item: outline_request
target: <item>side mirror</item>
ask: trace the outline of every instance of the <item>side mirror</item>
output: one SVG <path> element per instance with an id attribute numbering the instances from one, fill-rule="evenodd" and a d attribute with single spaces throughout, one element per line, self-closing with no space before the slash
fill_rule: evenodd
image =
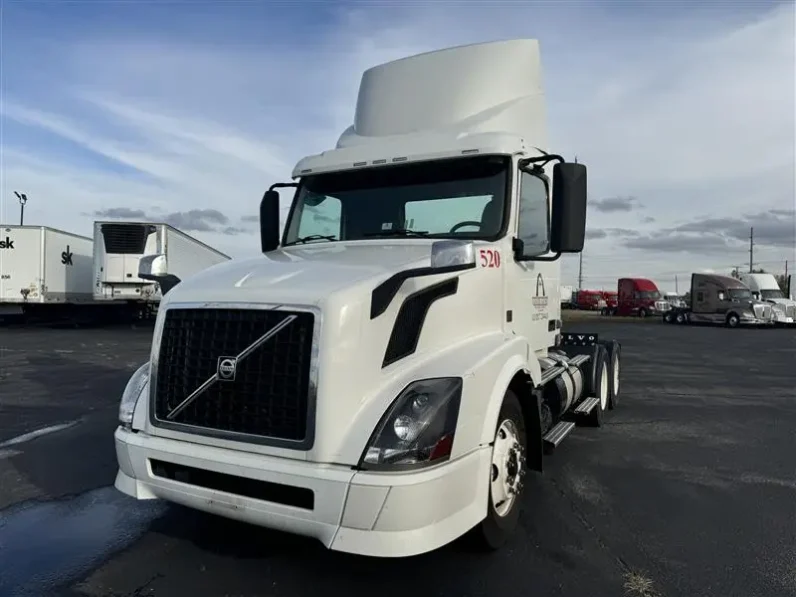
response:
<path id="1" fill-rule="evenodd" d="M 473 242 L 461 240 L 440 240 L 433 243 L 431 249 L 431 255 L 430 264 L 432 269 L 440 269 L 448 271 L 458 269 L 467 269 L 476 266 L 475 250 Z"/>
<path id="2" fill-rule="evenodd" d="M 138 274 L 139 278 L 156 282 L 160 285 L 162 295 L 164 295 L 181 281 L 177 276 L 168 273 L 168 268 L 166 256 L 162 254 L 155 254 L 141 257 L 139 261 Z"/>
<path id="3" fill-rule="evenodd" d="M 279 221 L 280 209 L 280 197 L 278 191 L 270 188 L 264 195 L 261 201 L 260 208 L 260 223 L 261 249 L 264 254 L 277 249 L 279 245 L 279 233 L 280 225 Z"/>
<path id="4" fill-rule="evenodd" d="M 550 248 L 554 253 L 577 253 L 583 250 L 585 240 L 587 197 L 587 170 L 585 165 L 578 163 L 564 163 L 555 163 L 553 172 L 552 206 Z"/>

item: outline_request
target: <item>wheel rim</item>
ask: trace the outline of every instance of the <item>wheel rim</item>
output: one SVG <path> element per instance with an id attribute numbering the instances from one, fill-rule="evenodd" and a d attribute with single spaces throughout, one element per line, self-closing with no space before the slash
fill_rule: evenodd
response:
<path id="1" fill-rule="evenodd" d="M 600 393 L 599 397 L 601 410 L 605 410 L 607 406 L 608 398 L 608 382 L 607 367 L 604 362 L 601 369 L 600 389 Z"/>
<path id="2" fill-rule="evenodd" d="M 493 506 L 497 515 L 503 518 L 510 512 L 522 487 L 521 479 L 524 474 L 524 457 L 519 439 L 519 434 L 513 421 L 507 419 L 502 422 L 497 431 L 494 444 L 491 468 L 491 494 Z"/>
<path id="3" fill-rule="evenodd" d="M 613 366 L 613 392 L 614 396 L 618 396 L 619 392 L 620 382 L 619 376 L 620 370 L 620 364 L 618 355 L 616 355 Z"/>

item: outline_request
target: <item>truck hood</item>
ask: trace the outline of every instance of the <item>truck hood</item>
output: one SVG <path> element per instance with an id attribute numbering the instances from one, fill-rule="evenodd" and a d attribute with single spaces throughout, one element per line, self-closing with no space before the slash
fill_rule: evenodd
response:
<path id="1" fill-rule="evenodd" d="M 188 304 L 214 306 L 226 303 L 283 305 L 283 311 L 304 307 L 320 312 L 313 338 L 311 375 L 315 375 L 313 437 L 312 446 L 306 450 L 236 441 L 181 432 L 147 422 L 146 432 L 161 436 L 266 455 L 317 462 L 356 465 L 374 428 L 401 391 L 411 382 L 449 369 L 430 369 L 428 363 L 458 345 L 501 329 L 505 314 L 495 290 L 503 287 L 499 268 L 473 268 L 463 272 L 414 278 L 405 281 L 383 312 L 371 318 L 372 291 L 396 272 L 430 264 L 431 239 L 401 239 L 394 243 L 381 241 L 319 244 L 315 246 L 278 250 L 258 258 L 221 263 L 178 284 L 164 296 L 153 341 L 152 357 L 157 362 L 162 328 L 168 308 Z M 393 340 L 397 318 L 407 297 L 456 276 L 455 290 L 431 305 L 423 320 L 422 331 L 413 350 L 385 364 L 385 357 Z M 222 358 L 221 353 L 200 357 L 195 354 L 188 358 Z M 192 380 L 197 388 L 200 381 Z"/>
<path id="2" fill-rule="evenodd" d="M 365 241 L 320 243 L 304 246 L 292 246 L 253 258 L 221 263 L 183 281 L 167 294 L 168 302 L 239 302 L 256 301 L 261 302 L 314 305 L 318 306 L 331 294 L 369 280 L 385 279 L 394 273 L 412 267 L 429 265 L 432 240 L 404 239 L 390 243 L 381 239 L 377 242 Z"/>

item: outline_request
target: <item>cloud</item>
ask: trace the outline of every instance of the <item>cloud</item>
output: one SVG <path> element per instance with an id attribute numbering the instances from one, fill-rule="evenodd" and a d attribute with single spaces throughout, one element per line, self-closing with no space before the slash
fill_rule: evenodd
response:
<path id="1" fill-rule="evenodd" d="M 643 207 L 635 197 L 610 197 L 602 199 L 592 200 L 588 203 L 599 211 L 606 213 L 619 212 L 628 212 Z"/>
<path id="2" fill-rule="evenodd" d="M 625 247 L 668 252 L 689 252 L 694 251 L 713 252 L 731 250 L 742 246 L 749 247 L 750 236 L 754 230 L 754 244 L 759 247 L 774 247 L 794 250 L 796 246 L 796 210 L 774 209 L 739 217 L 708 218 L 701 219 L 658 231 L 646 236 L 630 239 L 624 242 Z"/>
<path id="3" fill-rule="evenodd" d="M 117 219 L 115 218 L 128 219 L 143 219 L 147 217 L 146 213 L 142 210 L 138 209 L 132 209 L 124 207 L 115 207 L 96 211 L 95 211 L 93 215 L 104 218 L 110 218 Z"/>
<path id="4" fill-rule="evenodd" d="M 787 213 L 796 198 L 794 134 L 794 8 L 791 4 L 725 3 L 705 9 L 680 3 L 673 7 L 557 3 L 525 5 L 473 2 L 450 4 L 407 2 L 302 7 L 260 3 L 208 5 L 186 17 L 184 8 L 165 2 L 132 7 L 125 3 L 85 3 L 39 11 L 27 3 L 8 3 L 3 14 L 3 47 L 25 47 L 26 52 L 4 52 L 0 221 L 16 220 L 15 190 L 27 193 L 26 220 L 90 234 L 92 214 L 117 209 L 190 226 L 200 239 L 235 257 L 256 253 L 257 208 L 264 189 L 287 178 L 299 157 L 333 148 L 340 133 L 351 124 L 362 70 L 384 61 L 452 45 L 512 37 L 540 37 L 550 135 L 548 149 L 588 164 L 590 189 L 589 242 L 583 261 L 587 284 L 611 285 L 629 270 L 652 277 L 704 267 L 723 271 L 744 258 L 749 226 L 754 226 L 760 260 L 780 263 L 794 259 L 787 232 Z M 698 221 L 681 222 L 684 215 L 702 213 L 713 228 L 687 229 Z M 578 257 L 563 259 L 563 280 L 575 279 Z M 271 22 L 269 37 L 261 36 L 260 23 Z M 283 194 L 283 222 L 292 192 Z M 304 36 L 282 34 L 300 29 Z"/>
<path id="5" fill-rule="evenodd" d="M 183 212 L 172 212 L 164 215 L 154 214 L 148 214 L 144 211 L 139 209 L 131 209 L 123 207 L 113 207 L 95 211 L 92 215 L 103 218 L 135 220 L 164 223 L 187 232 L 220 232 L 221 234 L 233 236 L 250 232 L 248 228 L 229 226 L 229 218 L 217 210 L 213 209 L 196 209 Z"/>

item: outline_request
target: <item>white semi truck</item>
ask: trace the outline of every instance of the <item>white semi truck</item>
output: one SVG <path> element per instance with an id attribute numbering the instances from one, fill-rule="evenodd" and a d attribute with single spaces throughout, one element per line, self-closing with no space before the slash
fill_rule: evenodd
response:
<path id="1" fill-rule="evenodd" d="M 796 302 L 786 294 L 787 290 L 781 289 L 774 275 L 769 273 L 741 273 L 739 276 L 740 280 L 750 289 L 754 298 L 761 301 L 770 303 L 775 306 L 774 312 L 775 320 L 778 323 L 790 326 L 796 322 Z"/>
<path id="2" fill-rule="evenodd" d="M 586 219 L 586 167 L 546 152 L 547 135 L 538 43 L 534 40 L 513 40 L 458 47 L 419 55 L 370 68 L 362 76 L 354 122 L 331 150 L 302 159 L 293 170 L 293 183 L 272 185 L 260 204 L 262 256 L 215 265 L 166 291 L 157 316 L 150 359 L 134 373 L 122 395 L 115 441 L 119 468 L 115 488 L 139 500 L 158 498 L 262 526 L 313 537 L 331 549 L 372 556 L 401 557 L 434 550 L 469 532 L 490 550 L 500 547 L 517 527 L 526 471 L 543 471 L 543 453 L 553 450 L 577 425 L 598 426 L 619 398 L 620 344 L 594 335 L 562 333 L 558 292 L 561 254 L 582 251 Z M 161 254 L 141 259 L 141 277 L 165 280 L 169 270 Z M 280 240 L 278 188 L 295 187 L 292 205 Z"/>
<path id="3" fill-rule="evenodd" d="M 165 223 L 118 221 L 96 221 L 94 225 L 93 294 L 95 300 L 103 302 L 109 301 L 144 308 L 155 305 L 160 301 L 162 294 L 161 288 L 156 281 L 143 279 L 138 276 L 139 259 L 148 254 L 163 254 L 171 273 L 184 279 L 208 267 L 230 259 L 230 257 L 189 235 Z"/>

